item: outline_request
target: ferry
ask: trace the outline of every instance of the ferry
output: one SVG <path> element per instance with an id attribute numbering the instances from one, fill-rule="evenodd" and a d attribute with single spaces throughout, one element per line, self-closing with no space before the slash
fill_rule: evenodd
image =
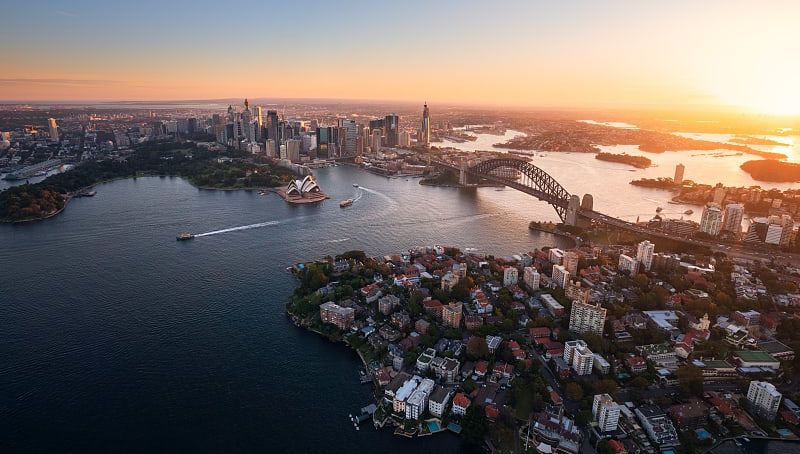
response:
<path id="1" fill-rule="evenodd" d="M 193 239 L 195 236 L 194 234 L 186 232 L 181 232 L 176 238 L 176 240 L 180 241 L 184 241 Z"/>
<path id="2" fill-rule="evenodd" d="M 347 207 L 353 204 L 353 199 L 349 198 L 348 199 L 342 200 L 339 205 L 340 205 L 341 208 Z"/>

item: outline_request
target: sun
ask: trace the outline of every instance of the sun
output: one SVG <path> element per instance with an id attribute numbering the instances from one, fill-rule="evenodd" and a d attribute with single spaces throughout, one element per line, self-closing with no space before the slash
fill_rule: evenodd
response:
<path id="1" fill-rule="evenodd" d="M 761 57 L 750 60 L 742 60 L 740 64 L 727 65 L 714 71 L 707 84 L 709 91 L 725 104 L 738 107 L 757 114 L 788 116 L 800 115 L 800 85 L 797 78 L 800 73 L 800 60 L 777 52 L 762 51 Z"/>

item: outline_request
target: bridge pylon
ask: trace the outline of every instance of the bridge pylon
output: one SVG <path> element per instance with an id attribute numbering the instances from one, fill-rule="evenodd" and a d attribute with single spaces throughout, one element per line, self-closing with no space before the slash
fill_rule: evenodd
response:
<path id="1" fill-rule="evenodd" d="M 581 201 L 579 196 L 575 195 L 570 195 L 568 205 L 566 211 L 564 223 L 570 226 L 577 226 L 579 222 L 579 216 Z"/>
<path id="2" fill-rule="evenodd" d="M 462 186 L 467 186 L 469 181 L 468 177 L 467 168 L 467 160 L 462 158 L 459 168 L 459 184 Z"/>

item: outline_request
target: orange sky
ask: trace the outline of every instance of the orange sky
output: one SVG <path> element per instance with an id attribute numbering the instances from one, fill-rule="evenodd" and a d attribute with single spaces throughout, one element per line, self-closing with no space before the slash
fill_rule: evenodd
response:
<path id="1" fill-rule="evenodd" d="M 399 100 L 550 107 L 731 106 L 755 113 L 800 114 L 800 58 L 796 58 L 800 34 L 800 2 L 672 2 L 666 5 L 632 1 L 546 3 L 513 2 L 488 5 L 482 2 L 407 3 L 392 6 L 336 5 L 324 2 L 298 6 L 244 1 L 241 8 L 253 13 L 245 16 L 224 14 L 222 4 L 197 2 L 96 6 L 19 5 L 3 9 L 7 25 L 0 29 L 0 52 L 8 64 L 0 77 L 0 100 L 119 100 L 208 99 L 227 97 L 297 97 Z"/>

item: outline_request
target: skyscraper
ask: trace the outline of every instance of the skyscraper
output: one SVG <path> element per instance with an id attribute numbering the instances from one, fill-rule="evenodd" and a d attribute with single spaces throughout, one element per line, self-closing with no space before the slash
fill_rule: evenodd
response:
<path id="1" fill-rule="evenodd" d="M 380 129 L 374 129 L 372 132 L 371 145 L 371 149 L 373 153 L 378 153 L 381 149 L 381 133 Z"/>
<path id="2" fill-rule="evenodd" d="M 295 163 L 300 162 L 300 150 L 302 142 L 301 140 L 294 139 L 290 139 L 286 141 L 286 156 L 291 162 Z"/>
<path id="3" fill-rule="evenodd" d="M 55 118 L 49 118 L 48 120 L 49 132 L 50 138 L 55 141 L 59 140 L 58 126 Z"/>
<path id="4" fill-rule="evenodd" d="M 743 219 L 744 209 L 744 205 L 737 203 L 730 203 L 725 206 L 723 221 L 722 230 L 736 234 L 737 236 L 741 234 L 742 230 L 741 224 Z"/>
<path id="5" fill-rule="evenodd" d="M 267 139 L 275 140 L 276 147 L 280 144 L 279 129 L 279 124 L 278 115 L 276 110 L 267 110 L 267 119 L 266 123 L 267 133 Z"/>
<path id="6" fill-rule="evenodd" d="M 430 146 L 430 122 L 429 109 L 426 102 L 424 105 L 422 117 L 420 134 L 419 138 L 420 140 L 420 144 L 426 147 L 426 148 Z"/>
<path id="7" fill-rule="evenodd" d="M 646 240 L 639 243 L 637 247 L 637 254 L 636 259 L 638 263 L 641 263 L 646 271 L 650 270 L 652 263 L 654 248 L 654 244 L 647 240 Z"/>
<path id="8" fill-rule="evenodd" d="M 400 133 L 398 145 L 401 147 L 409 147 L 411 142 L 411 138 L 409 133 L 408 131 L 404 131 Z"/>
<path id="9" fill-rule="evenodd" d="M 701 217 L 700 230 L 705 233 L 712 236 L 717 236 L 720 231 L 722 223 L 722 212 L 719 204 L 714 202 L 708 202 L 704 209 Z"/>
<path id="10" fill-rule="evenodd" d="M 395 113 L 385 116 L 384 121 L 384 131 L 386 146 L 389 147 L 396 147 L 399 142 L 399 118 Z"/>
<path id="11" fill-rule="evenodd" d="M 684 176 L 685 166 L 681 163 L 680 163 L 676 165 L 674 177 L 674 183 L 679 185 L 682 184 Z"/>
<path id="12" fill-rule="evenodd" d="M 341 156 L 355 156 L 357 151 L 357 146 L 358 128 L 354 120 L 346 119 L 338 119 L 338 127 L 340 128 Z"/>

